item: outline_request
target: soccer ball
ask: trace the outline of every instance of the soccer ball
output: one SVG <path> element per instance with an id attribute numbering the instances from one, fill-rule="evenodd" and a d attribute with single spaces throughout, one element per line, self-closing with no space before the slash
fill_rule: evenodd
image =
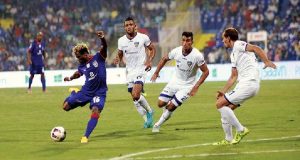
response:
<path id="1" fill-rule="evenodd" d="M 57 126 L 53 128 L 50 133 L 50 136 L 53 141 L 59 142 L 63 141 L 66 137 L 66 130 L 61 126 Z"/>

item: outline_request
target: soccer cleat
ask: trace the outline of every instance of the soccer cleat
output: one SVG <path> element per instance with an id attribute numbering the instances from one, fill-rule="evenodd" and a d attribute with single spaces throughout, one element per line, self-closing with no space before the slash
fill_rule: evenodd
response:
<path id="1" fill-rule="evenodd" d="M 88 138 L 85 136 L 81 138 L 81 143 L 88 143 Z"/>
<path id="2" fill-rule="evenodd" d="M 160 131 L 160 126 L 154 125 L 152 129 L 152 132 L 155 133 L 159 133 Z"/>
<path id="3" fill-rule="evenodd" d="M 153 113 L 155 112 L 151 111 L 153 112 L 147 112 L 146 114 L 147 118 L 147 122 L 144 123 L 144 128 L 152 128 L 153 124 Z"/>
<path id="4" fill-rule="evenodd" d="M 219 142 L 213 143 L 212 145 L 218 146 L 219 144 L 219 146 L 224 145 L 231 145 L 232 144 L 231 141 L 229 141 L 225 139 Z"/>
<path id="5" fill-rule="evenodd" d="M 244 137 L 250 132 L 248 128 L 244 127 L 244 130 L 240 133 L 236 132 L 235 136 L 232 142 L 232 144 L 238 144 L 242 139 Z"/>
<path id="6" fill-rule="evenodd" d="M 71 89 L 70 87 L 68 91 L 70 92 L 70 93 L 74 91 L 76 94 L 80 89 L 74 87 L 74 89 L 72 86 Z"/>
<path id="7" fill-rule="evenodd" d="M 31 88 L 28 88 L 27 92 L 28 94 L 32 94 L 32 92 Z"/>

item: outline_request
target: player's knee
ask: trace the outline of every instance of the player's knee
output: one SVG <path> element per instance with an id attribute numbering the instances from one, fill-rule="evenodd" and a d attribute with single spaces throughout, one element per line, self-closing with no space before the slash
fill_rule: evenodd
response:
<path id="1" fill-rule="evenodd" d="M 159 108 L 161 108 L 167 105 L 167 103 L 163 101 L 160 100 L 159 99 L 157 104 Z"/>
<path id="2" fill-rule="evenodd" d="M 133 101 L 138 101 L 140 98 L 140 94 L 135 94 L 137 93 L 133 94 L 132 95 Z"/>
<path id="3" fill-rule="evenodd" d="M 98 109 L 93 109 L 95 108 L 92 109 L 91 118 L 95 119 L 99 119 L 100 115 L 100 112 L 102 112 Z"/>
<path id="4" fill-rule="evenodd" d="M 172 112 L 175 110 L 176 110 L 177 107 L 171 102 L 172 103 L 170 103 L 166 106 L 166 110 L 167 109 Z"/>
<path id="5" fill-rule="evenodd" d="M 216 103 L 216 108 L 219 109 L 223 107 L 223 106 L 218 100 Z"/>

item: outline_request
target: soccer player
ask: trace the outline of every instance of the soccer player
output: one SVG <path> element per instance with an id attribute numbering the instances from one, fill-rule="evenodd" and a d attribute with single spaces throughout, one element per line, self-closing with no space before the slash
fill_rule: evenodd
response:
<path id="1" fill-rule="evenodd" d="M 28 93 L 31 94 L 32 92 L 31 87 L 33 80 L 35 74 L 40 74 L 41 76 L 42 88 L 43 92 L 46 92 L 46 83 L 44 71 L 44 60 L 46 57 L 45 47 L 45 43 L 43 40 L 43 34 L 42 32 L 38 32 L 36 38 L 30 45 L 27 51 L 27 62 L 30 67 L 30 75 L 29 80 Z"/>
<path id="2" fill-rule="evenodd" d="M 254 96 L 258 93 L 260 86 L 259 69 L 257 61 L 255 54 L 259 56 L 264 63 L 265 64 L 264 68 L 269 67 L 276 69 L 276 65 L 269 60 L 264 52 L 260 47 L 238 40 L 238 31 L 234 28 L 227 28 L 222 34 L 223 43 L 226 48 L 232 48 L 231 55 L 230 54 L 232 68 L 231 75 L 226 84 L 222 90 L 217 92 L 216 99 L 217 97 L 216 105 L 218 110 L 221 114 L 222 127 L 224 131 L 225 135 L 225 139 L 221 141 L 213 144 L 216 145 L 223 145 L 236 144 L 240 142 L 243 137 L 249 133 L 249 129 L 243 126 L 239 121 L 233 111 L 235 109 L 243 102 L 248 99 Z M 236 133 L 233 138 L 232 131 L 232 126 L 236 127 Z M 237 80 L 238 82 L 234 89 L 228 92 L 229 89 L 234 85 Z"/>
<path id="3" fill-rule="evenodd" d="M 88 48 L 86 44 L 82 43 L 77 44 L 73 49 L 73 52 L 80 64 L 79 63 L 78 69 L 72 76 L 64 78 L 64 81 L 71 81 L 80 77 L 84 75 L 86 79 L 85 82 L 80 91 L 77 92 L 73 91 L 65 100 L 63 104 L 63 108 L 65 111 L 69 111 L 79 106 L 83 106 L 90 102 L 91 115 L 90 119 L 87 125 L 86 131 L 84 135 L 81 140 L 81 143 L 87 143 L 90 135 L 96 126 L 102 110 L 103 110 L 106 98 L 107 87 L 106 80 L 106 69 L 105 62 L 107 55 L 107 44 L 104 35 L 103 31 L 97 31 L 97 35 L 100 39 L 102 45 L 99 51 L 93 56 L 90 53 Z"/>
<path id="4" fill-rule="evenodd" d="M 135 106 L 139 114 L 143 117 L 144 121 L 144 128 L 151 128 L 153 122 L 152 117 L 153 119 L 153 111 L 145 98 L 141 93 L 145 82 L 146 71 L 150 71 L 152 66 L 152 61 L 155 55 L 156 51 L 154 46 L 147 35 L 137 32 L 137 27 L 133 18 L 129 17 L 124 21 L 124 28 L 126 33 L 127 34 L 119 38 L 118 43 L 118 53 L 115 59 L 114 58 L 114 63 L 117 64 L 123 59 L 123 56 L 125 56 L 126 66 L 126 75 L 127 79 L 128 91 L 131 95 Z M 149 51 L 146 54 L 146 49 Z"/>
<path id="5" fill-rule="evenodd" d="M 156 70 L 151 78 L 153 82 L 159 77 L 159 73 L 167 61 L 174 59 L 176 62 L 175 74 L 169 83 L 168 83 L 160 94 L 158 102 L 158 107 L 163 108 L 163 112 L 159 120 L 155 123 L 153 127 L 152 132 L 159 132 L 161 125 L 170 118 L 173 112 L 185 101 L 191 96 L 194 96 L 198 90 L 200 86 L 205 80 L 209 74 L 209 71 L 204 59 L 203 54 L 196 48 L 192 47 L 193 41 L 193 32 L 182 32 L 182 46 L 175 48 L 161 59 L 158 65 Z M 199 69 L 203 72 L 199 79 L 195 78 Z"/>

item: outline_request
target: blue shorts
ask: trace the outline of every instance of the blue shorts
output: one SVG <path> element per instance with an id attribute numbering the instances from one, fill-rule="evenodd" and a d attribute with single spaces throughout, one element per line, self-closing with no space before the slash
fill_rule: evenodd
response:
<path id="1" fill-rule="evenodd" d="M 97 107 L 100 111 L 103 110 L 105 103 L 106 98 L 106 94 L 95 94 L 92 96 L 88 95 L 81 91 L 77 92 L 77 93 L 73 91 L 70 96 L 66 98 L 65 102 L 69 102 L 68 103 L 72 110 L 73 109 L 78 107 L 81 106 L 81 107 L 87 104 L 88 103 L 90 103 L 89 109 L 90 108 L 91 110 L 93 106 Z"/>
<path id="2" fill-rule="evenodd" d="M 32 65 L 34 64 L 30 65 L 30 74 L 40 74 L 44 73 L 44 66 L 42 65 Z"/>

